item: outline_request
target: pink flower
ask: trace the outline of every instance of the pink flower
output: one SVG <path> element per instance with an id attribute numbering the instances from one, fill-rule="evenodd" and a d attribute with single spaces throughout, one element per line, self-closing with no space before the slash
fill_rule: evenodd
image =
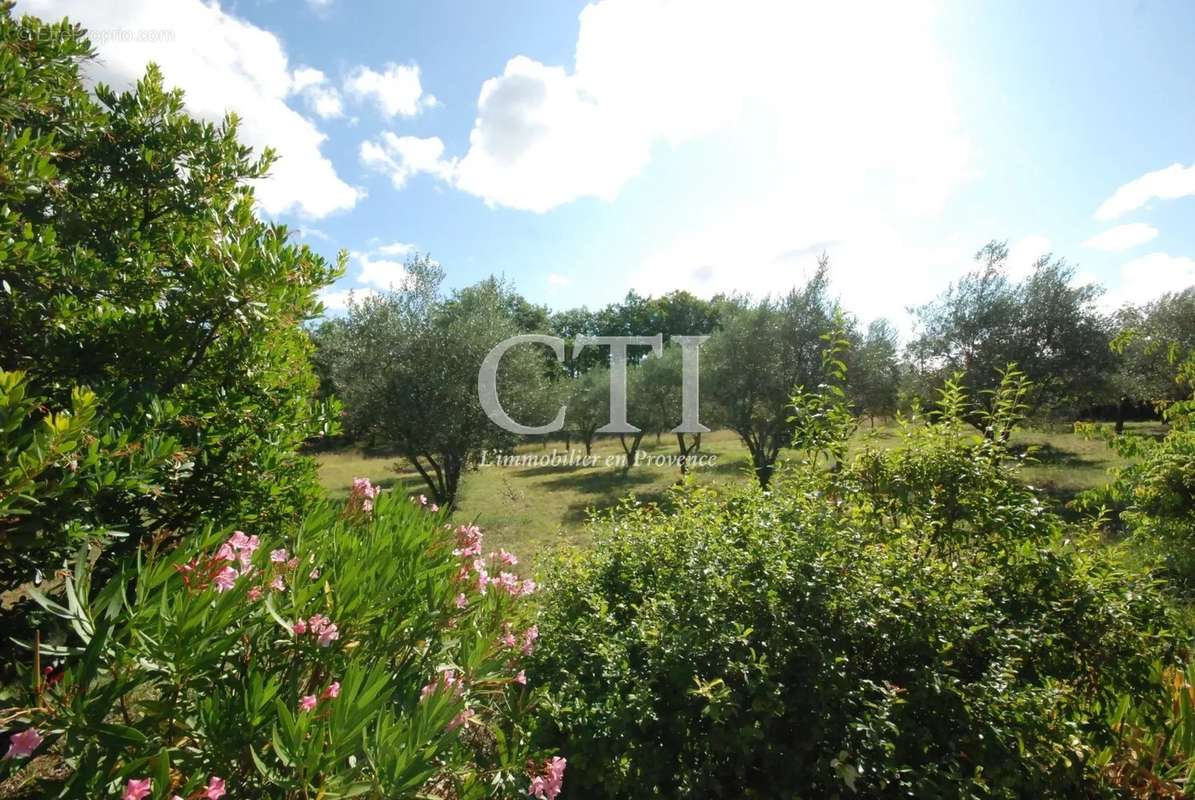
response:
<path id="1" fill-rule="evenodd" d="M 152 781 L 147 777 L 142 779 L 131 779 L 127 782 L 125 790 L 122 796 L 122 800 L 141 800 L 151 793 Z"/>
<path id="2" fill-rule="evenodd" d="M 526 579 L 522 583 L 519 594 L 523 596 L 534 594 L 538 587 L 535 581 L 530 579 Z"/>
<path id="3" fill-rule="evenodd" d="M 254 586 L 248 591 L 247 595 L 249 600 L 255 602 L 261 599 L 263 595 L 263 590 L 258 586 Z"/>
<path id="4" fill-rule="evenodd" d="M 513 566 L 518 564 L 518 559 L 514 554 L 509 552 L 504 549 L 500 548 L 498 555 L 502 563 L 509 566 Z"/>
<path id="5" fill-rule="evenodd" d="M 480 529 L 474 525 L 461 525 L 456 528 L 457 548 L 453 550 L 453 555 L 464 558 L 481 555 L 483 537 Z"/>
<path id="6" fill-rule="evenodd" d="M 31 727 L 10 736 L 10 746 L 4 757 L 4 760 L 30 757 L 45 738 L 35 729 Z"/>
<path id="7" fill-rule="evenodd" d="M 426 496 L 422 494 L 420 494 L 415 502 L 422 506 L 427 506 L 428 500 Z"/>
<path id="8" fill-rule="evenodd" d="M 287 550 L 283 548 L 284 549 L 276 549 L 271 551 L 270 556 L 270 561 L 274 563 L 283 563 L 287 562 L 289 555 Z"/>
<path id="9" fill-rule="evenodd" d="M 318 638 L 317 642 L 320 647 L 327 647 L 335 640 L 339 639 L 339 633 L 335 624 L 331 624 L 324 627 L 318 634 Z"/>
<path id="10" fill-rule="evenodd" d="M 216 591 L 221 593 L 233 588 L 238 576 L 237 570 L 231 567 L 224 567 L 216 576 L 214 580 Z"/>
<path id="11" fill-rule="evenodd" d="M 320 576 L 320 572 L 318 568 L 313 568 L 309 574 L 309 579 L 315 581 L 313 580 L 317 580 Z"/>
<path id="12" fill-rule="evenodd" d="M 458 609 L 465 609 L 468 605 L 468 601 L 466 595 L 463 593 L 458 593 L 455 599 L 455 604 Z"/>
<path id="13" fill-rule="evenodd" d="M 555 757 L 544 763 L 544 772 L 532 778 L 529 793 L 540 800 L 554 800 L 562 790 L 564 774 L 567 762 L 564 758 Z"/>
<path id="14" fill-rule="evenodd" d="M 381 491 L 381 487 L 375 486 L 366 478 L 354 478 L 350 493 L 349 504 L 350 510 L 358 510 L 367 514 L 372 512 L 374 505 L 374 501 Z"/>
<path id="15" fill-rule="evenodd" d="M 300 712 L 306 712 L 312 710 L 317 707 L 318 699 L 315 695 L 306 695 L 301 698 L 299 702 L 299 708 Z"/>
<path id="16" fill-rule="evenodd" d="M 521 685 L 526 685 L 527 679 L 525 674 L 525 670 L 520 670 L 515 676 L 513 680 L 517 683 Z"/>
<path id="17" fill-rule="evenodd" d="M 534 645 L 539 635 L 537 625 L 532 624 L 523 634 L 523 642 L 522 653 L 525 655 L 530 655 L 534 649 Z"/>
<path id="18" fill-rule="evenodd" d="M 321 699 L 327 700 L 337 698 L 340 692 L 340 682 L 333 682 L 321 693 Z"/>
<path id="19" fill-rule="evenodd" d="M 234 550 L 230 544 L 224 542 L 218 549 L 215 556 L 216 560 L 233 561 L 237 560 L 237 556 Z"/>
<path id="20" fill-rule="evenodd" d="M 228 541 L 227 544 L 236 550 L 241 550 L 248 546 L 250 540 L 244 532 L 238 530 L 234 532 Z"/>
<path id="21" fill-rule="evenodd" d="M 453 731 L 472 720 L 475 716 L 475 712 L 471 709 L 465 708 L 454 717 L 447 727 L 447 731 Z"/>
<path id="22" fill-rule="evenodd" d="M 297 637 L 305 634 L 307 630 L 307 624 L 301 619 L 292 624 L 292 631 Z"/>
<path id="23" fill-rule="evenodd" d="M 507 648 L 515 648 L 517 645 L 517 641 L 513 633 L 512 627 L 510 623 L 503 623 L 503 633 L 498 641 Z"/>
<path id="24" fill-rule="evenodd" d="M 226 794 L 225 783 L 223 779 L 213 775 L 209 780 L 208 785 L 200 797 L 209 800 L 217 800 Z"/>
<path id="25" fill-rule="evenodd" d="M 282 576 L 275 576 L 269 587 L 275 591 L 285 591 L 286 586 Z"/>
<path id="26" fill-rule="evenodd" d="M 292 557 L 285 563 L 285 567 L 289 570 L 293 570 L 297 568 L 299 561 L 297 557 Z"/>

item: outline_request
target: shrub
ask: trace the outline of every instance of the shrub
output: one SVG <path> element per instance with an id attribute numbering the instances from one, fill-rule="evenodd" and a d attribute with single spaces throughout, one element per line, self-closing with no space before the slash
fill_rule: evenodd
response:
<path id="1" fill-rule="evenodd" d="M 105 531 L 120 531 L 127 549 L 164 530 L 191 530 L 210 518 L 275 534 L 296 523 L 317 492 L 313 463 L 294 452 L 305 439 L 324 431 L 326 418 L 313 400 L 316 382 L 308 362 L 310 343 L 301 323 L 320 311 L 315 292 L 338 271 L 306 247 L 291 245 L 286 227 L 256 218 L 251 182 L 267 174 L 273 154 L 257 156 L 238 142 L 235 117 L 219 125 L 193 119 L 184 111 L 182 93 L 164 90 L 160 73 L 152 67 L 133 91 L 117 93 L 102 85 L 89 92 L 79 69 L 93 54 L 83 30 L 66 22 L 46 24 L 29 15 L 16 20 L 10 2 L 0 3 L 0 212 L 0 370 L 24 374 L 5 378 L 6 420 L 0 443 L 0 473 L 23 475 L 0 489 L 8 500 L 23 492 L 21 514 L 0 513 L 0 587 L 7 588 L 57 568 L 75 546 L 62 535 L 72 529 L 105 548 L 113 545 Z M 76 442 L 59 439 L 51 461 L 39 462 L 37 491 L 29 491 L 17 451 L 42 459 L 21 441 L 54 413 L 63 425 L 77 397 L 88 400 L 86 430 Z M 11 394 L 18 383 L 36 405 Z"/>
<path id="2" fill-rule="evenodd" d="M 43 758 L 59 767 L 39 770 L 38 796 L 115 797 L 149 783 L 148 798 L 209 797 L 214 781 L 232 797 L 515 797 L 538 784 L 540 797 L 554 797 L 564 766 L 531 751 L 523 719 L 532 699 L 519 664 L 535 646 L 536 632 L 520 598 L 535 588 L 509 571 L 510 554 L 481 555 L 481 531 L 462 525 L 454 544 L 439 512 L 378 491 L 360 480 L 345 509 L 322 506 L 284 539 L 208 529 L 187 537 L 175 548 L 155 541 L 122 565 L 117 578 L 93 593 L 89 563 L 82 554 L 73 567 L 63 604 L 38 596 L 44 607 L 69 622 L 75 634 L 66 641 L 41 643 L 22 664 L 24 686 L 17 706 L 4 712 L 17 754 Z M 13 757 L 0 770 L 12 770 L 25 762 Z"/>
<path id="3" fill-rule="evenodd" d="M 1106 713 L 1124 695 L 1145 693 L 1154 661 L 1174 659 L 1166 605 L 1152 582 L 1121 567 L 1086 531 L 1066 526 L 1014 481 L 1007 459 L 993 456 L 1001 436 L 963 435 L 964 418 L 972 414 L 956 388 L 932 424 L 910 425 L 905 443 L 886 453 L 870 452 L 840 468 L 818 471 L 811 460 L 781 475 L 774 492 L 681 489 L 672 515 L 630 505 L 601 521 L 593 549 L 557 558 L 547 574 L 540 628 L 544 637 L 528 674 L 549 687 L 537 735 L 566 751 L 571 769 L 569 797 L 1054 797 L 1098 794 L 1116 735 Z"/>

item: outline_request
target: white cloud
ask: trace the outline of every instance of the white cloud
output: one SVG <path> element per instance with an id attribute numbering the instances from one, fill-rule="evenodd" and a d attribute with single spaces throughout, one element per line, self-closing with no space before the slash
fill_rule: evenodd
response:
<path id="1" fill-rule="evenodd" d="M 1095 216 L 1098 220 L 1109 221 L 1141 208 L 1154 199 L 1175 199 L 1188 196 L 1195 196 L 1195 164 L 1185 168 L 1178 162 L 1166 168 L 1148 173 L 1119 187 L 1097 210 Z"/>
<path id="2" fill-rule="evenodd" d="M 389 175 L 395 189 L 402 189 L 409 178 L 418 173 L 425 172 L 450 180 L 455 166 L 453 162 L 443 159 L 444 143 L 437 137 L 422 138 L 409 136 L 398 136 L 388 131 L 382 133 L 377 141 L 366 140 L 360 145 L 359 154 L 362 163 L 373 170 Z"/>
<path id="3" fill-rule="evenodd" d="M 416 65 L 399 65 L 391 63 L 385 66 L 383 72 L 378 72 L 368 67 L 360 66 L 350 74 L 344 85 L 345 92 L 356 99 L 373 102 L 387 119 L 396 115 L 404 117 L 413 117 L 426 108 L 435 106 L 438 102 L 434 96 L 423 92 L 420 77 L 420 68 Z"/>
<path id="4" fill-rule="evenodd" d="M 369 253 L 354 251 L 352 256 L 360 268 L 356 278 L 357 282 L 381 289 L 401 288 L 408 277 L 403 261 L 383 258 L 375 258 Z"/>
<path id="5" fill-rule="evenodd" d="M 1117 226 L 1102 232 L 1083 242 L 1083 246 L 1088 248 L 1107 251 L 1120 251 L 1132 248 L 1151 241 L 1158 236 L 1159 231 L 1152 226 L 1144 223 L 1132 223 Z"/>
<path id="6" fill-rule="evenodd" d="M 320 152 L 325 137 L 312 123 L 285 103 L 293 81 L 279 37 L 221 9 L 218 4 L 187 0 L 22 0 L 17 10 L 52 19 L 67 16 L 94 31 L 99 58 L 83 68 L 92 79 L 125 89 L 143 75 L 147 62 L 154 61 L 162 68 L 167 84 L 185 89 L 188 110 L 200 117 L 218 122 L 228 110 L 241 116 L 240 140 L 260 151 L 271 145 L 280 157 L 270 176 L 257 185 L 257 202 L 270 215 L 293 211 L 315 219 L 353 207 L 363 194 L 340 178 L 331 162 Z M 121 36 L 104 36 L 103 31 L 170 31 L 171 36 L 144 40 Z"/>
<path id="7" fill-rule="evenodd" d="M 522 56 L 511 57 L 502 74 L 483 83 L 468 150 L 460 159 L 444 159 L 435 165 L 436 174 L 491 204 L 542 212 L 584 196 L 611 199 L 646 166 L 655 147 L 677 145 L 705 134 L 773 131 L 774 152 L 725 152 L 725 159 L 772 160 L 778 180 L 799 181 L 803 191 L 814 192 L 842 179 L 856 185 L 865 174 L 907 208 L 936 208 L 953 186 L 970 174 L 969 148 L 960 134 L 945 80 L 949 72 L 932 37 L 932 5 L 866 6 L 864 25 L 856 8 L 751 2 L 731 6 L 708 0 L 680 4 L 659 0 L 601 0 L 582 11 L 573 71 Z"/>
<path id="8" fill-rule="evenodd" d="M 415 249 L 415 245 L 401 242 L 395 242 L 388 244 L 379 246 L 374 250 L 378 253 L 383 255 L 404 257 L 413 253 Z"/>
<path id="9" fill-rule="evenodd" d="M 343 105 L 340 94 L 329 82 L 322 71 L 308 67 L 299 67 L 292 74 L 292 92 L 302 96 L 311 110 L 323 119 L 344 117 Z"/>
<path id="10" fill-rule="evenodd" d="M 1140 304 L 1151 300 L 1165 293 L 1181 291 L 1195 285 L 1195 260 L 1182 256 L 1173 256 L 1163 252 L 1154 252 L 1129 261 L 1121 267 L 1120 286 L 1108 294 L 1105 303 L 1111 307 L 1117 307 L 1125 303 Z"/>
<path id="11" fill-rule="evenodd" d="M 320 290 L 319 298 L 327 311 L 345 311 L 352 302 L 360 302 L 369 297 L 377 296 L 378 292 L 370 288 L 360 288 L 334 289 L 330 287 Z"/>
<path id="12" fill-rule="evenodd" d="M 556 273 L 550 273 L 547 277 L 548 284 L 553 287 L 564 287 L 571 284 L 571 279 L 566 276 Z"/>
<path id="13" fill-rule="evenodd" d="M 1011 279 L 1019 281 L 1029 276 L 1040 259 L 1051 252 L 1051 243 L 1049 238 L 1040 234 L 1033 234 L 1024 237 L 1013 244 L 1009 249 L 1007 264 L 1007 274 Z"/>

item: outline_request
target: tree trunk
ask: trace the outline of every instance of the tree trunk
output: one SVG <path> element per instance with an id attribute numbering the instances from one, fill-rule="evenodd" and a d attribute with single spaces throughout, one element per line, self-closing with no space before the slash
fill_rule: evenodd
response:
<path id="1" fill-rule="evenodd" d="M 636 456 L 639 449 L 644 433 L 641 431 L 634 434 L 629 448 L 625 434 L 620 434 L 620 441 L 626 455 L 626 462 L 624 466 L 624 473 L 629 471 L 636 461 Z"/>
<path id="2" fill-rule="evenodd" d="M 1129 397 L 1125 396 L 1121 396 L 1117 403 L 1115 425 L 1115 432 L 1118 436 L 1123 433 L 1125 423 L 1126 409 Z"/>

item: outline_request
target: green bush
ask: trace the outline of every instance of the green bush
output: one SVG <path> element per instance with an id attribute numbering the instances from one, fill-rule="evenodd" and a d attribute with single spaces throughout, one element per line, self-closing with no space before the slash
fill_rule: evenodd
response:
<path id="1" fill-rule="evenodd" d="M 1001 436 L 965 435 L 963 417 L 972 412 L 954 388 L 932 424 L 909 424 L 904 443 L 886 452 L 871 451 L 838 468 L 816 471 L 811 462 L 782 474 L 773 492 L 680 490 L 670 516 L 650 508 L 626 507 L 601 522 L 593 549 L 558 559 L 549 571 L 540 626 L 544 638 L 528 674 L 549 687 L 537 735 L 566 752 L 571 769 L 569 797 L 1071 797 L 1099 793 L 1116 737 L 1107 709 L 1150 686 L 1154 661 L 1175 659 L 1165 602 L 1152 582 L 1125 569 L 1084 531 L 1066 526 L 1014 481 L 1008 459 L 995 456 Z M 1017 390 L 1011 387 L 992 407 L 1011 409 Z"/>
<path id="2" fill-rule="evenodd" d="M 532 700 L 519 664 L 536 644 L 522 597 L 535 587 L 506 573 L 488 579 L 510 555 L 481 556 L 481 532 L 463 525 L 454 544 L 441 515 L 397 496 L 382 496 L 361 480 L 345 509 L 323 506 L 286 538 L 267 539 L 208 528 L 172 548 L 153 546 L 123 564 L 116 579 L 93 593 L 90 565 L 82 555 L 74 567 L 63 603 L 38 596 L 45 608 L 70 623 L 73 634 L 63 641 L 42 641 L 22 662 L 22 691 L 4 717 L 19 746 L 34 745 L 31 755 L 58 766 L 37 771 L 36 796 L 118 797 L 132 781 L 151 780 L 151 798 L 194 797 L 214 780 L 222 781 L 231 797 L 516 797 L 564 766 L 531 752 L 523 718 Z M 20 758 L 0 764 L 0 774 L 26 765 Z M 31 647 L 39 632 L 27 631 Z"/>
<path id="3" fill-rule="evenodd" d="M 184 111 L 182 93 L 163 89 L 160 73 L 152 66 L 134 91 L 118 94 L 101 85 L 89 92 L 79 69 L 93 54 L 83 31 L 67 22 L 46 24 L 29 15 L 16 20 L 9 2 L 0 3 L 0 324 L 5 422 L 0 441 L 0 503 L 20 505 L 20 513 L 0 512 L 0 588 L 7 589 L 54 570 L 75 550 L 66 530 L 92 539 L 101 549 L 114 546 L 110 531 L 120 531 L 125 552 L 160 532 L 190 530 L 207 519 L 275 534 L 296 523 L 317 493 L 314 464 L 295 453 L 301 442 L 326 430 L 328 416 L 315 403 L 316 380 L 308 362 L 311 346 L 302 322 L 320 312 L 316 294 L 338 271 L 306 247 L 292 245 L 286 228 L 257 218 L 250 183 L 266 174 L 274 155 L 255 156 L 238 142 L 235 118 L 218 125 L 193 119 Z M 60 438 L 50 451 L 30 439 L 53 414 L 76 432 Z"/>

